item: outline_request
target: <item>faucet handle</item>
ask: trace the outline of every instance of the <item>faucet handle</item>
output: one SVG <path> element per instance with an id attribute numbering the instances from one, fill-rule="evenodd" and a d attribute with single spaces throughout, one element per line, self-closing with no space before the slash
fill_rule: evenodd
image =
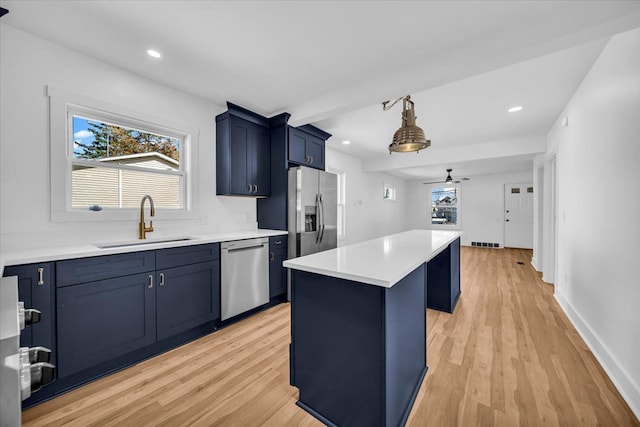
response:
<path id="1" fill-rule="evenodd" d="M 150 222 L 149 229 L 146 231 L 153 231 L 153 223 L 151 219 Z"/>

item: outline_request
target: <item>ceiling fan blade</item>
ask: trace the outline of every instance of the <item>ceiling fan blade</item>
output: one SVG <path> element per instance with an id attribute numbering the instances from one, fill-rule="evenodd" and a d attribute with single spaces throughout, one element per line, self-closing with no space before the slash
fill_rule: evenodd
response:
<path id="1" fill-rule="evenodd" d="M 461 181 L 468 181 L 471 179 L 469 178 L 464 177 L 466 178 L 460 178 Z"/>
<path id="2" fill-rule="evenodd" d="M 422 184 L 436 184 L 445 183 L 445 181 L 437 181 L 433 182 L 425 182 Z"/>

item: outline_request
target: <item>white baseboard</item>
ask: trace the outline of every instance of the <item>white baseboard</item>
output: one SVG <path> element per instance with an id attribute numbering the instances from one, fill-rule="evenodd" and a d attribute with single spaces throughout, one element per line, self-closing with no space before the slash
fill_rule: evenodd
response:
<path id="1" fill-rule="evenodd" d="M 531 264 L 536 271 L 539 272 L 541 271 L 538 266 L 538 261 L 536 257 L 532 257 L 531 262 Z"/>
<path id="2" fill-rule="evenodd" d="M 629 376 L 606 346 L 591 329 L 578 312 L 574 310 L 573 306 L 556 290 L 554 296 L 557 301 L 579 334 L 583 339 L 619 392 L 637 418 L 640 419 L 640 388 Z"/>

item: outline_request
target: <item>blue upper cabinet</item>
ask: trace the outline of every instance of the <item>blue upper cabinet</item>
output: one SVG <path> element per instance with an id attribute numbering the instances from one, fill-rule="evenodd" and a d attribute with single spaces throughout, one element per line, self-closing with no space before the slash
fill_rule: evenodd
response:
<path id="1" fill-rule="evenodd" d="M 258 197 L 268 197 L 270 193 L 270 147 L 269 124 L 268 119 L 228 102 L 228 111 L 216 117 L 216 161 L 217 195 L 234 195 Z"/>
<path id="2" fill-rule="evenodd" d="M 325 170 L 325 140 L 331 135 L 319 135 L 324 137 L 324 139 L 309 132 L 316 133 L 321 130 L 308 125 L 297 128 L 289 127 L 289 156 L 288 161 L 295 164 L 302 165 L 322 170 Z"/>

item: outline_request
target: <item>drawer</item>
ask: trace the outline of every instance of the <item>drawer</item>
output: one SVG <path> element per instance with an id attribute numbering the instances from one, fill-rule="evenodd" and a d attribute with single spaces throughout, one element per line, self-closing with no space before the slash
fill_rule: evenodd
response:
<path id="1" fill-rule="evenodd" d="M 286 235 L 280 235 L 278 236 L 273 236 L 269 237 L 269 250 L 271 251 L 275 251 L 281 249 L 282 249 L 286 250 L 287 246 L 287 240 L 288 236 Z"/>
<path id="2" fill-rule="evenodd" d="M 56 286 L 59 287 L 108 279 L 146 272 L 151 272 L 155 270 L 155 255 L 154 251 L 144 251 L 94 257 L 75 259 L 60 261 L 56 262 Z"/>
<path id="3" fill-rule="evenodd" d="M 220 243 L 213 243 L 211 244 L 199 245 L 175 248 L 161 249 L 156 251 L 156 270 L 198 263 L 216 260 L 220 259 Z"/>

